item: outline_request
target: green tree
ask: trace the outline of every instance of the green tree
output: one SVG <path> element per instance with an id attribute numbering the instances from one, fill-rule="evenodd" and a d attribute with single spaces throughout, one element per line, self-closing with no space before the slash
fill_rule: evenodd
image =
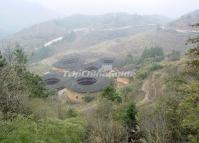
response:
<path id="1" fill-rule="evenodd" d="M 135 104 L 133 103 L 129 103 L 129 104 L 124 106 L 122 111 L 120 111 L 120 120 L 122 121 L 123 125 L 125 128 L 127 132 L 128 136 L 128 142 L 139 142 L 140 139 L 143 138 L 143 133 L 138 129 L 138 125 L 137 114 L 138 112 Z"/>
<path id="2" fill-rule="evenodd" d="M 23 48 L 22 50 L 18 44 L 17 49 L 14 50 L 14 54 L 15 64 L 14 66 L 17 72 L 18 72 L 19 78 L 20 76 L 22 81 L 23 80 L 25 85 L 29 92 L 29 96 L 32 97 L 48 97 L 50 94 L 46 88 L 41 78 L 37 75 L 35 75 L 26 70 L 26 65 L 28 60 L 27 56 L 23 50 Z"/>
<path id="3" fill-rule="evenodd" d="M 129 127 L 130 128 L 136 129 L 137 124 L 138 125 L 136 117 L 138 112 L 134 103 L 130 103 L 125 109 L 124 113 L 123 114 L 122 119 L 125 125 Z"/>
<path id="4" fill-rule="evenodd" d="M 5 119 L 8 119 L 13 117 L 13 115 L 15 116 L 18 114 L 25 114 L 25 115 L 29 114 L 28 101 L 26 98 L 28 96 L 29 92 L 26 87 L 26 85 L 22 79 L 18 75 L 18 74 L 13 67 L 7 66 L 6 66 L 0 70 L 0 111 L 2 112 Z"/>
<path id="5" fill-rule="evenodd" d="M 19 47 L 21 46 L 17 46 L 17 48 L 15 48 L 14 53 L 15 59 L 14 57 L 15 63 L 16 64 L 21 65 L 25 65 L 26 64 L 28 60 L 27 56 L 23 50 L 22 48 Z"/>
<path id="6" fill-rule="evenodd" d="M 113 86 L 109 86 L 105 88 L 102 94 L 103 97 L 111 101 L 115 101 L 120 103 L 121 101 L 122 103 L 122 99 L 116 89 L 116 88 L 113 87 Z"/>
<path id="7" fill-rule="evenodd" d="M 23 50 L 23 49 L 20 48 L 19 45 L 17 45 L 13 52 L 13 58 L 14 62 L 13 65 L 20 76 L 23 76 L 24 72 L 26 72 L 26 68 L 27 60 L 28 62 L 27 56 Z"/>
<path id="8" fill-rule="evenodd" d="M 183 117 L 181 124 L 181 125 L 183 129 L 183 133 L 188 139 L 190 143 L 195 143 L 199 141 L 199 120 L 198 116 L 199 110 L 199 83 L 193 83 L 193 84 L 186 86 L 188 87 L 184 90 L 185 98 L 180 102 L 178 112 L 180 112 Z"/>
<path id="9" fill-rule="evenodd" d="M 0 52 L 0 68 L 5 66 L 6 65 L 6 61 L 2 54 L 1 55 L 1 50 Z"/>
<path id="10" fill-rule="evenodd" d="M 26 68 L 27 57 L 23 51 L 24 50 L 20 50 L 16 49 L 13 52 L 9 53 L 7 57 L 11 57 L 14 58 L 9 60 L 12 61 L 16 61 L 14 62 L 10 62 L 14 64 L 15 65 L 9 64 L 5 65 L 0 71 L 0 110 L 3 114 L 5 120 L 6 119 L 12 118 L 19 114 L 28 116 L 31 112 L 28 105 L 29 97 L 46 97 L 50 95 L 48 91 L 43 83 L 41 78 L 40 77 L 29 72 Z M 10 54 L 12 54 L 12 56 L 9 55 Z"/>
<path id="11" fill-rule="evenodd" d="M 28 71 L 27 70 L 24 74 L 24 75 L 23 79 L 25 84 L 26 84 L 26 87 L 29 91 L 30 92 L 29 97 L 47 97 L 51 94 L 50 93 L 45 86 L 44 82 L 43 82 L 41 77 L 37 75 L 33 74 Z"/>

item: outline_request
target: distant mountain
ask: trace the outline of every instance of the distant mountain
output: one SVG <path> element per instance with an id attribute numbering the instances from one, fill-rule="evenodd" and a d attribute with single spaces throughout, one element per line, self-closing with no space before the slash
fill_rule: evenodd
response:
<path id="1" fill-rule="evenodd" d="M 54 21 L 57 25 L 64 27 L 68 29 L 72 29 L 84 27 L 99 28 L 111 28 L 116 27 L 129 26 L 129 25 L 133 26 L 137 26 L 151 24 L 163 24 L 167 23 L 170 19 L 166 17 L 155 15 L 139 15 L 133 14 L 133 15 L 125 13 L 109 13 L 111 14 L 99 15 L 95 15 L 91 16 L 87 15 L 75 15 L 58 20 Z"/>
<path id="2" fill-rule="evenodd" d="M 178 19 L 170 23 L 170 26 L 173 27 L 181 29 L 191 29 L 190 25 L 194 24 L 199 22 L 199 10 L 196 10 L 192 12 L 182 16 Z"/>
<path id="3" fill-rule="evenodd" d="M 24 0 L 2 0 L 0 3 L 0 29 L 2 29 L 7 33 L 11 33 L 11 34 L 23 29 L 25 27 L 29 27 L 32 25 L 43 22 L 50 19 L 57 17 L 57 14 L 41 6 L 34 3 L 28 2 Z"/>
<path id="4" fill-rule="evenodd" d="M 42 48 L 45 44 L 60 37 L 64 40 L 60 40 L 51 46 L 57 47 L 55 49 L 74 48 L 82 48 L 94 45 L 104 41 L 111 40 L 117 38 L 127 37 L 138 33 L 146 31 L 151 30 L 157 27 L 157 26 L 166 24 L 171 21 L 168 18 L 156 15 L 133 15 L 125 13 L 110 13 L 112 14 L 98 15 L 75 15 L 61 19 L 54 20 L 35 25 L 31 27 L 23 29 L 22 31 L 18 32 L 7 39 L 18 42 L 29 51 L 33 51 L 36 49 Z"/>
<path id="5" fill-rule="evenodd" d="M 181 31 L 177 28 L 169 28 L 170 19 L 163 17 L 155 15 L 134 15 L 123 13 L 111 13 L 113 14 L 97 15 L 90 16 L 88 15 L 75 15 L 61 19 L 58 19 L 41 23 L 25 29 L 9 37 L 8 40 L 19 42 L 27 51 L 33 53 L 37 59 L 41 60 L 58 54 L 64 54 L 70 52 L 79 52 L 86 53 L 90 52 L 97 53 L 107 53 L 116 55 L 121 57 L 126 55 L 130 53 L 133 54 L 140 54 L 144 48 L 149 47 L 153 47 L 157 46 L 163 48 L 165 52 L 169 52 L 174 49 L 183 53 L 187 48 L 185 44 L 187 39 L 193 33 L 190 31 Z M 173 22 L 170 23 L 175 23 L 177 20 Z"/>

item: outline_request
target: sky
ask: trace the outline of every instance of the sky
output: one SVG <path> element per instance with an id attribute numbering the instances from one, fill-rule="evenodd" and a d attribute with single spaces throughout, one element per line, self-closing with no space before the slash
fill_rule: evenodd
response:
<path id="1" fill-rule="evenodd" d="M 115 12 L 124 12 L 140 14 L 150 14 L 148 15 L 154 14 L 166 16 L 173 18 L 177 18 L 186 13 L 199 9 L 199 0 L 25 0 L 40 4 L 45 7 L 54 11 L 62 14 L 68 16 L 66 15 L 79 14 L 101 14 Z"/>

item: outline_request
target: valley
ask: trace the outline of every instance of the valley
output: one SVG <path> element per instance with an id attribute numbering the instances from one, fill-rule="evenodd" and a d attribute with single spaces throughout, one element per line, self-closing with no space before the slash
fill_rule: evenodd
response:
<path id="1" fill-rule="evenodd" d="M 25 143 L 29 142 L 36 143 L 40 142 L 45 143 L 138 143 L 196 143 L 199 141 L 198 112 L 199 83 L 198 66 L 198 38 L 199 32 L 198 27 L 193 24 L 199 23 L 199 11 L 196 10 L 174 20 L 163 16 L 155 15 L 143 15 L 123 13 L 112 13 L 97 15 L 75 15 L 42 22 L 2 38 L 0 33 L 0 123 L 2 129 L 0 132 L 0 142 L 5 143 Z"/>

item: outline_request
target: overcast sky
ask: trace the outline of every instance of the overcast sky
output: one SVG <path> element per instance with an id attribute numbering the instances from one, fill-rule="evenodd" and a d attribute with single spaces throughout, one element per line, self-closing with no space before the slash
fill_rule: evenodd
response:
<path id="1" fill-rule="evenodd" d="M 125 12 L 141 14 L 155 14 L 167 16 L 174 18 L 178 17 L 186 13 L 194 10 L 199 9 L 199 0 L 26 0 L 41 4 L 46 7 L 53 10 L 65 14 L 63 15 L 80 14 L 99 14 L 111 12 Z"/>

